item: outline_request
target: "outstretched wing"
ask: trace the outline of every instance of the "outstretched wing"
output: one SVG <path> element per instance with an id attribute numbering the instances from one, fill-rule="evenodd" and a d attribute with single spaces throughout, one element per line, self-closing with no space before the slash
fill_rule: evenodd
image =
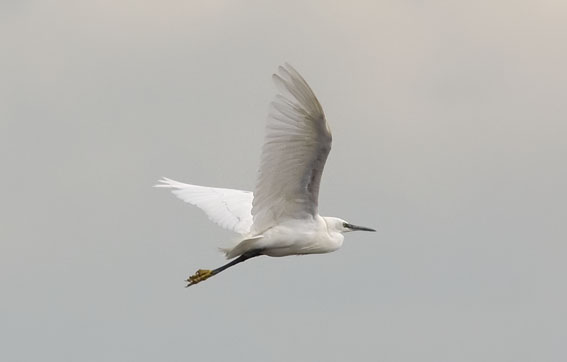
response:
<path id="1" fill-rule="evenodd" d="M 248 234 L 252 224 L 252 217 L 251 213 L 253 197 L 253 193 L 248 191 L 207 187 L 187 184 L 168 179 L 164 177 L 156 187 L 170 188 L 177 197 L 186 202 L 198 207 L 205 212 L 209 219 L 224 228 L 240 234 Z"/>
<path id="2" fill-rule="evenodd" d="M 254 196 L 252 211 L 253 219 L 252 232 L 259 233 L 287 217 L 299 219 L 311 217 L 318 213 L 318 195 L 321 176 L 326 160 L 331 148 L 332 136 L 321 106 L 310 87 L 297 71 L 287 64 L 278 68 L 278 74 L 273 74 L 273 80 L 284 93 L 277 95 L 267 122 L 265 138 Z"/>

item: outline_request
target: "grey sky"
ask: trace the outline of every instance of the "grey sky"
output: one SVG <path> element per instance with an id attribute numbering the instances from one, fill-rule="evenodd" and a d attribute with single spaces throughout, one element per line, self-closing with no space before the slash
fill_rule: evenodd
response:
<path id="1" fill-rule="evenodd" d="M 0 3 L 0 162 L 2 169 L 0 247 L 1 310 L 0 315 L 0 361 L 345 361 L 565 361 L 566 276 L 567 132 L 567 4 L 563 1 L 434 1 L 338 2 L 182 1 L 7 1 Z M 253 189 L 269 101 L 275 93 L 270 76 L 283 61 L 289 61 L 303 74 L 321 101 L 334 133 L 334 145 L 324 173 L 320 196 L 320 213 L 378 228 L 378 233 L 349 233 L 341 250 L 328 255 L 251 260 L 189 290 L 182 281 L 200 267 L 215 267 L 225 262 L 216 245 L 232 236 L 214 225 L 198 210 L 151 186 L 161 175 L 196 184 Z"/>

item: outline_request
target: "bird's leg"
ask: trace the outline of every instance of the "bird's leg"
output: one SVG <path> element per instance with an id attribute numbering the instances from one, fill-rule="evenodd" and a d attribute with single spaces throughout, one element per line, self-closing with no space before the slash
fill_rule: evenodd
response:
<path id="1" fill-rule="evenodd" d="M 186 287 L 196 284 L 209 278 L 221 272 L 230 267 L 254 257 L 262 255 L 262 249 L 255 249 L 246 252 L 235 259 L 224 265 L 218 268 L 211 270 L 201 269 L 197 270 L 195 274 L 191 276 L 186 280 L 188 283 Z"/>

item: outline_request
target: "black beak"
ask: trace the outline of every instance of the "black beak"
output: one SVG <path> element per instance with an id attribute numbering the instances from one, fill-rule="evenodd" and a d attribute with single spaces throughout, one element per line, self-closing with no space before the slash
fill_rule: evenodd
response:
<path id="1" fill-rule="evenodd" d="M 355 225 L 351 224 L 347 224 L 346 227 L 354 231 L 366 231 L 375 232 L 376 230 L 371 228 L 360 226 Z"/>

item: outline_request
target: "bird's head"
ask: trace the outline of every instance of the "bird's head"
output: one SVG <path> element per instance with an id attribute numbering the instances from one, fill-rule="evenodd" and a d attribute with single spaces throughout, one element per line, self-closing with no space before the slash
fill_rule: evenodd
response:
<path id="1" fill-rule="evenodd" d="M 360 226 L 354 225 L 346 221 L 339 218 L 331 217 L 325 217 L 329 230 L 338 232 L 343 233 L 354 231 L 368 231 L 375 232 L 376 230 L 371 228 Z"/>

